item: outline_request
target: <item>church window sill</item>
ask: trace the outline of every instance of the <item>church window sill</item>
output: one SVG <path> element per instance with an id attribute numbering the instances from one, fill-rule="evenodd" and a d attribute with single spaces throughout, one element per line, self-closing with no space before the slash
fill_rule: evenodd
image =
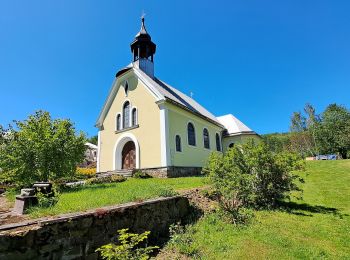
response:
<path id="1" fill-rule="evenodd" d="M 116 135 L 118 133 L 120 133 L 130 130 L 135 129 L 139 127 L 138 123 L 137 125 L 132 126 L 118 130 L 115 131 Z"/>

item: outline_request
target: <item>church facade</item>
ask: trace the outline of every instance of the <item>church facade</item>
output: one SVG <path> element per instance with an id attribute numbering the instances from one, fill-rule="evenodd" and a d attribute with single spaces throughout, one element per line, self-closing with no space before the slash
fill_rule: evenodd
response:
<path id="1" fill-rule="evenodd" d="M 141 169 L 155 175 L 166 176 L 180 176 L 198 173 L 206 161 L 210 153 L 214 151 L 223 152 L 235 144 L 244 142 L 248 138 L 260 138 L 257 134 L 232 115 L 216 117 L 199 104 L 195 100 L 154 76 L 154 55 L 156 51 L 156 45 L 152 42 L 151 37 L 147 32 L 142 17 L 141 29 L 131 44 L 131 50 L 133 57 L 133 62 L 117 72 L 109 94 L 96 123 L 98 130 L 98 145 L 97 172 L 120 171 L 126 171 L 136 169 Z"/>

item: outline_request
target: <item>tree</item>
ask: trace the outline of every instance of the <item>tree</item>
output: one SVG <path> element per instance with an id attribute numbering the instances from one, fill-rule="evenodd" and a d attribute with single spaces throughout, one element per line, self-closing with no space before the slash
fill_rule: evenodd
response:
<path id="1" fill-rule="evenodd" d="M 262 137 L 263 141 L 267 144 L 271 151 L 275 152 L 276 153 L 290 150 L 291 142 L 291 134 L 289 133 L 273 133 L 271 134 L 266 134 L 262 135 Z"/>
<path id="2" fill-rule="evenodd" d="M 316 130 L 320 122 L 319 116 L 316 115 L 314 107 L 311 104 L 307 103 L 304 108 L 304 114 L 300 112 L 294 112 L 291 118 L 291 124 L 290 128 L 291 132 L 291 136 L 290 140 L 291 144 L 291 150 L 298 151 L 301 155 L 305 156 L 310 155 L 314 156 L 314 155 L 318 154 L 318 147 L 316 137 Z"/>
<path id="3" fill-rule="evenodd" d="M 76 165 L 83 160 L 85 148 L 84 144 L 86 139 L 83 133 L 76 134 L 74 126 L 70 120 L 64 119 L 52 119 L 49 113 L 44 111 L 38 111 L 23 121 L 14 121 L 16 128 L 10 125 L 8 129 L 0 127 L 0 181 L 11 182 L 19 186 L 28 185 L 36 181 L 51 181 L 63 177 L 75 175 Z"/>
<path id="4" fill-rule="evenodd" d="M 345 160 L 347 157 L 347 153 L 350 149 L 350 111 L 346 108 L 342 106 L 335 104 L 330 104 L 326 109 L 321 116 L 321 122 L 316 130 L 316 137 L 320 145 L 320 149 L 322 153 L 339 153 Z"/>
<path id="5" fill-rule="evenodd" d="M 96 135 L 94 136 L 93 136 L 87 139 L 87 142 L 97 145 L 98 141 L 98 136 Z"/>

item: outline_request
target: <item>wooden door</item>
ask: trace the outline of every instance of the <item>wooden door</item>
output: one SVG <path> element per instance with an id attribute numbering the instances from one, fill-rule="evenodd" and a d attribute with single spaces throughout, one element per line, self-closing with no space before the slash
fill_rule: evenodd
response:
<path id="1" fill-rule="evenodd" d="M 122 169 L 134 169 L 136 166 L 136 155 L 135 146 L 134 142 L 130 141 L 124 145 L 122 152 Z"/>

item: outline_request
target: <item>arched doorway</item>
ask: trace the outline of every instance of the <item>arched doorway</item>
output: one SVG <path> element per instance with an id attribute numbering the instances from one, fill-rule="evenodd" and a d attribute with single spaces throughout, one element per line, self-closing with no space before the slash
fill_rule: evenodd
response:
<path id="1" fill-rule="evenodd" d="M 120 136 L 116 142 L 114 147 L 113 162 L 113 170 L 130 169 L 136 169 L 140 168 L 140 148 L 139 143 L 137 139 L 133 134 L 129 133 L 125 133 Z M 132 144 L 127 144 L 130 143 Z"/>
<path id="2" fill-rule="evenodd" d="M 128 141 L 124 146 L 122 152 L 122 169 L 135 169 L 136 167 L 136 150 L 135 145 L 133 141 Z"/>

